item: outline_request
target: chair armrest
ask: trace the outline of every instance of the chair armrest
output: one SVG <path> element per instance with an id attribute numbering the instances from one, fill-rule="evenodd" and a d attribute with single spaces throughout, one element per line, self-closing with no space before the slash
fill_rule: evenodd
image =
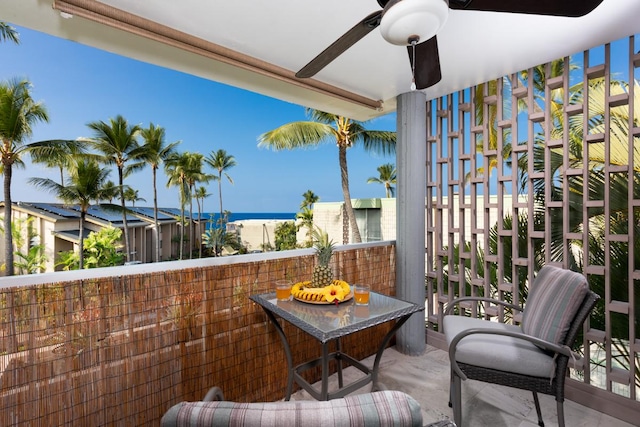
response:
<path id="1" fill-rule="evenodd" d="M 523 333 L 511 331 L 482 328 L 473 328 L 461 332 L 456 335 L 451 342 L 449 348 L 449 356 L 452 368 L 461 379 L 465 380 L 468 378 L 460 369 L 456 360 L 455 355 L 457 345 L 464 337 L 475 334 L 496 335 L 506 336 L 530 342 L 543 349 L 551 352 L 569 357 L 573 357 L 575 356 L 568 346 L 561 346 L 557 344 L 543 340 L 533 336 L 527 335 Z"/>
<path id="2" fill-rule="evenodd" d="M 212 387 L 212 388 L 208 390 L 208 391 L 203 399 L 203 401 L 207 402 L 212 401 L 224 401 L 224 397 L 223 392 L 220 387 Z"/>
<path id="3" fill-rule="evenodd" d="M 484 297 L 473 297 L 470 296 L 466 297 L 462 297 L 455 299 L 448 303 L 444 313 L 444 315 L 450 315 L 451 310 L 457 305 L 462 302 L 468 301 L 485 302 L 510 308 L 521 312 L 523 309 L 519 306 L 503 301 L 495 299 Z"/>

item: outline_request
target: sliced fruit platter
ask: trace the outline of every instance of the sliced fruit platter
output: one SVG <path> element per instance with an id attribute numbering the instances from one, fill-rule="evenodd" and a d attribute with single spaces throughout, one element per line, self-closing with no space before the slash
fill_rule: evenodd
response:
<path id="1" fill-rule="evenodd" d="M 292 286 L 291 295 L 297 300 L 308 303 L 319 304 L 334 304 L 350 300 L 354 296 L 350 286 L 347 282 L 340 280 L 333 280 L 330 284 L 322 287 L 311 287 L 311 281 L 305 281 L 296 283 Z"/>

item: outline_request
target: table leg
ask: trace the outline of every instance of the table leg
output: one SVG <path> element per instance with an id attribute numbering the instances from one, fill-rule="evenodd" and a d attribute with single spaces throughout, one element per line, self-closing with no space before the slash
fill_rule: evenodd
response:
<path id="1" fill-rule="evenodd" d="M 293 365 L 292 356 L 289 344 L 285 334 L 281 326 L 272 312 L 263 307 L 264 310 L 271 322 L 275 327 L 283 343 L 285 354 L 287 361 L 288 370 L 286 395 L 285 396 L 285 401 L 289 401 L 292 393 L 294 376 L 293 375 L 294 366 Z M 324 374 L 324 366 L 323 368 L 323 376 Z"/>
<path id="2" fill-rule="evenodd" d="M 321 366 L 322 372 L 321 377 L 322 375 L 321 382 L 321 400 L 325 401 L 328 400 L 328 384 L 329 362 L 329 348 L 330 342 L 326 342 L 322 344 L 322 355 Z"/>
<path id="3" fill-rule="evenodd" d="M 338 375 L 339 387 L 341 390 L 343 387 L 343 382 L 342 361 L 342 356 L 341 358 L 342 352 L 341 341 L 339 337 L 337 340 L 336 338 L 336 353 L 337 371 Z"/>
<path id="4" fill-rule="evenodd" d="M 372 371 L 372 391 L 376 391 L 377 383 L 377 379 L 379 364 L 383 353 L 386 347 L 391 339 L 395 334 L 400 327 L 408 320 L 411 315 L 410 314 L 396 320 L 396 323 L 388 333 L 387 333 L 382 341 L 377 353 L 375 359 Z"/>

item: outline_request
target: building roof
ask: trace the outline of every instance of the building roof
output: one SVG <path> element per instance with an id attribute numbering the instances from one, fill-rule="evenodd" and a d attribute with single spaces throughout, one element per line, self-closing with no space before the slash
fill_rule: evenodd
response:
<path id="1" fill-rule="evenodd" d="M 16 205 L 22 208 L 29 208 L 38 212 L 40 215 L 54 219 L 79 219 L 80 215 L 79 211 L 61 204 L 57 204 L 36 202 L 31 203 L 27 202 L 17 202 Z"/>
<path id="2" fill-rule="evenodd" d="M 128 209 L 137 215 L 139 215 L 147 219 L 154 219 L 154 207 L 142 207 L 136 206 L 134 207 L 128 207 Z M 158 222 L 176 222 L 176 218 L 172 215 L 169 215 L 159 209 L 158 212 Z"/>
<path id="3" fill-rule="evenodd" d="M 79 243 L 79 230 L 66 230 L 64 231 L 54 231 L 53 234 L 62 239 L 77 244 Z M 85 229 L 83 231 L 83 240 L 86 239 L 93 230 Z"/>
<path id="4" fill-rule="evenodd" d="M 111 204 L 102 204 L 100 205 L 94 205 L 90 206 L 86 214 L 91 217 L 93 221 L 97 220 L 109 223 L 116 227 L 123 227 L 123 218 L 120 205 Z M 139 226 L 148 223 L 148 222 L 130 213 L 126 214 L 127 225 L 131 227 Z"/>
<path id="5" fill-rule="evenodd" d="M 14 206 L 20 209 L 28 211 L 30 214 L 37 215 L 48 218 L 52 221 L 67 220 L 79 220 L 80 216 L 80 209 L 78 205 L 67 205 L 59 203 L 35 202 L 15 202 Z M 123 228 L 123 223 L 120 205 L 111 204 L 91 205 L 87 212 L 86 221 L 102 225 L 107 224 L 111 225 L 117 228 Z M 138 227 L 150 225 L 153 220 L 153 208 L 147 207 L 126 207 L 130 212 L 126 215 L 128 227 Z M 169 223 L 178 221 L 173 216 L 160 212 L 159 215 L 159 221 L 163 223 Z"/>
<path id="6" fill-rule="evenodd" d="M 159 210 L 168 215 L 170 215 L 174 217 L 175 218 L 180 218 L 181 214 L 181 210 L 177 208 L 167 208 L 161 207 L 163 208 L 159 208 Z M 190 211 L 185 209 L 184 212 L 185 219 L 189 219 L 192 218 L 191 215 Z M 197 219 L 197 213 L 194 213 L 194 215 L 193 220 Z"/>

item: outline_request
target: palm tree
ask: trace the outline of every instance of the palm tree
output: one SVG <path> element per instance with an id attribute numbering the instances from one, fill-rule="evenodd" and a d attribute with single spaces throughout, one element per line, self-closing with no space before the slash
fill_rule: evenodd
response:
<path id="1" fill-rule="evenodd" d="M 394 197 L 395 189 L 392 184 L 396 184 L 397 180 L 397 175 L 395 165 L 388 163 L 380 166 L 377 169 L 379 173 L 379 177 L 372 177 L 368 178 L 367 183 L 379 183 L 384 185 L 385 189 L 385 193 L 387 198 Z"/>
<path id="2" fill-rule="evenodd" d="M 68 146 L 65 146 L 53 153 L 46 153 L 46 155 L 40 156 L 34 153 L 31 157 L 34 163 L 41 163 L 50 168 L 58 168 L 60 175 L 60 184 L 64 186 L 64 170 L 74 166 L 73 165 L 76 157 L 81 154 L 87 156 L 83 147 L 76 145 L 72 145 Z"/>
<path id="3" fill-rule="evenodd" d="M 40 236 L 34 228 L 33 223 L 37 217 L 28 217 L 26 218 L 16 218 L 12 223 L 12 227 L 11 231 L 15 247 L 14 250 L 14 269 L 17 269 L 17 274 L 31 274 L 43 272 L 46 266 L 47 258 L 45 254 L 45 247 L 40 240 Z M 4 263 L 0 268 L 4 270 L 5 266 Z M 3 227 L 0 227 L 0 231 L 4 231 Z M 26 228 L 26 236 L 24 231 Z M 26 248 L 26 252 L 22 251 Z"/>
<path id="4" fill-rule="evenodd" d="M 300 205 L 300 209 L 302 209 L 306 207 L 310 209 L 313 207 L 311 206 L 320 200 L 320 199 L 312 190 L 308 190 L 301 196 L 303 196 L 303 200 Z"/>
<path id="5" fill-rule="evenodd" d="M 342 188 L 345 206 L 346 219 L 350 225 L 355 243 L 361 242 L 361 238 L 351 202 L 347 162 L 347 149 L 356 144 L 362 144 L 365 151 L 388 155 L 395 153 L 396 133 L 391 131 L 366 130 L 363 123 L 341 116 L 312 109 L 305 109 L 311 120 L 290 123 L 260 135 L 258 146 L 268 147 L 275 150 L 303 148 L 312 147 L 324 142 L 337 144 L 338 149 Z M 348 232 L 343 237 L 344 242 L 348 243 L 349 239 Z"/>
<path id="6" fill-rule="evenodd" d="M 304 246 L 309 247 L 313 246 L 313 205 L 321 199 L 311 190 L 308 190 L 302 194 L 303 199 L 300 205 L 300 212 L 296 213 L 296 218 L 302 221 L 301 226 L 307 227 L 307 240 Z"/>
<path id="7" fill-rule="evenodd" d="M 0 159 L 4 180 L 4 202 L 5 206 L 4 219 L 4 230 L 11 230 L 12 208 L 11 189 L 12 171 L 13 166 L 24 166 L 21 159 L 22 155 L 28 152 L 52 153 L 56 146 L 64 145 L 64 143 L 40 142 L 25 144 L 25 140 L 32 135 L 32 127 L 36 122 L 48 122 L 48 115 L 45 107 L 42 103 L 33 101 L 30 92 L 30 83 L 25 80 L 12 80 L 0 83 Z M 13 238 L 10 232 L 4 232 L 6 276 L 10 276 L 14 274 Z"/>
<path id="8" fill-rule="evenodd" d="M 604 169 L 605 155 L 604 146 L 600 144 L 592 144 L 589 149 L 589 159 L 583 158 L 583 137 L 584 131 L 583 114 L 571 115 L 565 124 L 563 101 L 565 95 L 562 87 L 550 92 L 550 119 L 552 123 L 549 138 L 553 140 L 562 140 L 566 129 L 567 134 L 570 168 L 587 168 L 598 171 Z M 589 102 L 588 134 L 604 133 L 605 129 L 606 91 L 612 96 L 627 94 L 630 89 L 626 83 L 612 79 L 607 87 L 605 77 L 590 79 L 587 86 L 582 81 L 569 88 L 569 104 L 577 105 Z M 628 166 L 628 143 L 630 111 L 628 107 L 622 106 L 612 110 L 609 124 L 610 165 Z M 545 134 L 535 135 L 534 155 L 532 160 L 534 172 L 540 172 L 551 166 L 551 176 L 555 176 L 563 168 L 563 149 L 550 149 L 550 162 L 545 167 Z M 543 71 L 535 69 L 531 80 L 536 88 L 544 88 L 546 79 L 552 77 L 561 72 L 552 67 L 550 76 L 545 76 Z M 521 180 L 525 181 L 529 159 L 524 154 L 518 164 L 521 174 Z M 635 116 L 631 118 L 633 127 L 640 126 L 640 100 L 636 100 L 634 107 Z M 633 167 L 636 172 L 640 172 L 640 152 L 635 149 Z M 535 188 L 535 192 L 539 197 L 544 198 L 544 185 L 540 183 Z M 544 103 L 544 94 L 537 89 L 535 98 Z M 640 90 L 640 83 L 636 80 L 633 84 L 635 91 Z M 588 92 L 588 100 L 584 100 L 585 92 Z"/>
<path id="9" fill-rule="evenodd" d="M 83 158 L 78 158 L 71 171 L 66 185 L 62 185 L 48 178 L 30 178 L 29 182 L 39 188 L 41 188 L 53 193 L 65 203 L 70 204 L 78 204 L 80 208 L 79 239 L 79 268 L 83 270 L 84 248 L 84 226 L 86 215 L 92 201 L 98 201 L 104 198 L 104 185 L 110 172 L 107 168 L 101 168 L 95 160 Z"/>
<path id="10" fill-rule="evenodd" d="M 190 259 L 192 259 L 193 249 L 193 245 L 196 241 L 195 236 L 195 224 L 193 212 L 193 199 L 196 198 L 196 185 L 199 183 L 206 183 L 213 177 L 202 172 L 204 157 L 201 153 L 188 153 L 188 162 L 187 160 L 188 167 L 186 171 L 186 179 L 188 187 L 190 208 L 189 209 L 192 226 L 190 230 L 190 246 L 189 253 Z M 196 222 L 200 224 L 201 219 L 199 215 Z"/>
<path id="11" fill-rule="evenodd" d="M 313 247 L 313 210 L 307 206 L 302 206 L 301 211 L 296 214 L 296 218 L 300 220 L 302 224 L 300 225 L 307 228 L 307 239 L 305 243 L 305 247 Z"/>
<path id="12" fill-rule="evenodd" d="M 204 199 L 210 196 L 210 193 L 208 193 L 206 187 L 202 186 L 197 188 L 194 194 L 197 203 L 198 209 L 198 218 L 201 223 L 202 220 L 202 215 L 204 208 Z M 199 257 L 202 258 L 202 243 L 199 247 Z"/>
<path id="13" fill-rule="evenodd" d="M 125 201 L 132 202 L 132 204 L 135 208 L 135 203 L 139 201 L 143 201 L 146 202 L 146 199 L 139 197 L 139 190 L 136 190 L 131 187 L 127 186 L 124 192 L 124 195 Z"/>
<path id="14" fill-rule="evenodd" d="M 46 266 L 47 258 L 45 254 L 45 245 L 41 244 L 37 244 L 29 247 L 27 253 L 17 252 L 15 255 L 20 259 L 14 262 L 15 267 L 17 267 L 20 275 L 24 272 L 27 274 L 34 274 L 44 272 Z"/>
<path id="15" fill-rule="evenodd" d="M 119 193 L 119 189 L 115 184 L 113 181 L 109 180 L 104 185 L 103 197 L 102 200 L 105 201 L 110 201 L 108 202 L 112 204 L 113 198 L 117 197 Z"/>
<path id="16" fill-rule="evenodd" d="M 16 45 L 20 43 L 19 38 L 19 33 L 15 30 L 16 29 L 5 22 L 0 21 L 0 41 L 7 40 L 13 41 Z"/>
<path id="17" fill-rule="evenodd" d="M 205 161 L 210 167 L 217 171 L 218 175 L 214 179 L 218 181 L 219 198 L 220 208 L 220 226 L 223 227 L 223 218 L 222 189 L 221 185 L 223 173 L 230 183 L 233 184 L 233 180 L 225 171 L 229 169 L 237 164 L 234 156 L 227 154 L 225 150 L 219 148 L 219 150 L 211 152 Z"/>
<path id="18" fill-rule="evenodd" d="M 486 172 L 484 166 L 479 166 L 476 171 L 477 175 L 491 174 L 498 166 L 499 161 L 504 161 L 507 166 L 511 166 L 512 137 L 510 128 L 498 128 L 498 106 L 493 103 L 485 103 L 485 98 L 496 95 L 499 89 L 498 80 L 493 80 L 489 82 L 477 85 L 475 91 L 474 102 L 476 126 L 486 121 L 488 123 L 487 142 L 484 141 L 484 135 L 480 135 L 476 142 L 476 149 L 478 153 L 497 150 L 499 133 L 502 132 L 502 150 L 499 158 L 496 154 L 488 156 L 488 169 Z M 519 84 L 525 86 L 531 84 L 534 89 L 534 105 L 528 105 L 527 99 L 519 99 L 517 105 L 517 112 L 528 111 L 532 113 L 543 111 L 541 107 L 544 103 L 545 84 L 547 79 L 560 76 L 564 73 L 565 60 L 561 58 L 553 61 L 549 64 L 548 76 L 546 65 L 541 65 L 531 68 L 531 78 L 529 78 L 529 70 L 522 71 L 518 76 Z M 557 118 L 563 114 L 564 108 L 562 98 L 563 88 L 550 89 L 550 114 L 557 125 Z M 504 106 L 503 117 L 512 114 L 510 106 Z M 501 82 L 506 86 L 512 85 L 511 79 L 504 77 Z M 567 64 L 571 71 L 578 67 L 574 64 Z M 470 172 L 466 177 L 467 181 L 471 178 Z"/>
<path id="19" fill-rule="evenodd" d="M 187 152 L 182 153 L 172 153 L 165 161 L 165 172 L 168 177 L 167 187 L 178 187 L 179 192 L 181 212 L 180 219 L 181 228 L 180 233 L 179 260 L 183 260 L 184 233 L 185 223 L 185 207 L 190 198 L 189 176 L 192 172 L 193 153 Z"/>
<path id="20" fill-rule="evenodd" d="M 200 204 L 199 209 L 201 209 L 201 212 L 204 212 L 204 199 L 212 195 L 208 192 L 206 187 L 202 186 L 197 188 L 194 195 L 199 204 Z"/>
<path id="21" fill-rule="evenodd" d="M 102 160 L 107 164 L 116 166 L 118 173 L 118 180 L 123 224 L 126 258 L 126 262 L 130 261 L 130 246 L 124 193 L 125 189 L 124 184 L 124 178 L 129 175 L 134 171 L 143 168 L 145 163 L 139 159 L 141 155 L 138 142 L 137 137 L 141 129 L 139 125 L 129 125 L 126 119 L 119 115 L 107 123 L 103 121 L 90 122 L 87 126 L 94 131 L 94 137 L 88 140 L 98 152 L 102 154 Z"/>
<path id="22" fill-rule="evenodd" d="M 144 141 L 142 158 L 151 166 L 152 171 L 154 209 L 154 224 L 155 246 L 155 260 L 157 263 L 160 259 L 160 237 L 158 217 L 157 186 L 157 171 L 159 167 L 168 157 L 174 153 L 176 148 L 180 141 L 170 143 L 166 143 L 165 138 L 165 129 L 150 122 L 149 127 L 141 130 L 140 134 Z"/>

